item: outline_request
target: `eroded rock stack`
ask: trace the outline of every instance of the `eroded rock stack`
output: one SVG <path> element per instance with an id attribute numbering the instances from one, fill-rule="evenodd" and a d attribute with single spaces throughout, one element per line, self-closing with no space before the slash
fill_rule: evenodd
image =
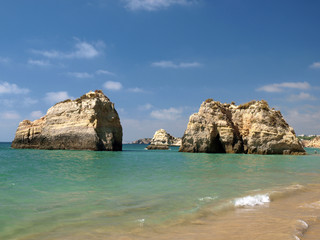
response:
<path id="1" fill-rule="evenodd" d="M 223 104 L 208 98 L 200 107 L 199 112 L 190 116 L 189 123 L 182 139 L 182 144 L 179 151 L 186 152 L 226 153 L 270 154 L 305 154 L 305 151 L 295 134 L 294 130 L 287 124 L 280 112 L 270 108 L 266 101 L 252 101 L 248 103 L 240 105 L 230 104 Z"/>
<path id="2" fill-rule="evenodd" d="M 164 150 L 169 149 L 169 146 L 180 146 L 181 144 L 181 138 L 177 138 L 172 136 L 163 129 L 159 129 L 161 130 L 156 131 L 152 139 L 150 145 L 146 148 L 150 150 L 153 149 L 162 149 Z"/>
<path id="3" fill-rule="evenodd" d="M 122 151 L 122 128 L 118 114 L 109 98 L 105 96 L 101 90 L 97 90 L 94 92 L 90 92 L 75 100 L 67 100 L 58 103 L 49 109 L 44 117 L 34 121 L 25 120 L 20 123 L 16 132 L 15 138 L 12 144 L 13 148 L 57 149 L 93 150 Z"/>

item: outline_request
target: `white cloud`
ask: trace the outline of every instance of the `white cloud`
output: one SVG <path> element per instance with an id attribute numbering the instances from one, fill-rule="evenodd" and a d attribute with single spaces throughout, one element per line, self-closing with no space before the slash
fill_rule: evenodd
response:
<path id="1" fill-rule="evenodd" d="M 93 76 L 93 75 L 86 72 L 69 72 L 68 75 L 74 77 L 83 79 L 84 78 L 92 78 Z"/>
<path id="2" fill-rule="evenodd" d="M 129 92 L 140 93 L 144 92 L 144 90 L 140 88 L 136 87 L 134 88 L 129 88 L 128 90 Z"/>
<path id="3" fill-rule="evenodd" d="M 135 10 L 142 10 L 153 11 L 165 8 L 167 8 L 173 5 L 186 5 L 190 4 L 194 2 L 194 0 L 125 0 L 126 4 L 126 8 L 127 8 L 134 11 Z"/>
<path id="4" fill-rule="evenodd" d="M 61 91 L 59 92 L 50 92 L 46 93 L 45 101 L 49 103 L 50 104 L 54 104 L 62 101 L 67 99 L 71 99 L 74 97 L 70 97 L 66 91 Z"/>
<path id="5" fill-rule="evenodd" d="M 44 114 L 40 111 L 33 111 L 33 113 L 32 111 L 30 115 L 33 120 L 36 119 L 38 119 L 45 115 L 46 114 Z"/>
<path id="6" fill-rule="evenodd" d="M 315 69 L 320 69 L 320 62 L 314 62 L 313 64 L 308 67 Z"/>
<path id="7" fill-rule="evenodd" d="M 141 105 L 138 107 L 138 110 L 143 111 L 149 110 L 154 107 L 152 106 L 154 105 L 152 105 L 148 103 L 147 104 Z"/>
<path id="8" fill-rule="evenodd" d="M 302 109 L 290 109 L 285 115 L 284 113 L 285 118 L 290 125 L 294 128 L 297 134 L 320 134 L 320 112 L 318 108 L 316 107 L 312 107 L 308 108 L 306 105 L 305 107 L 302 111 Z"/>
<path id="9" fill-rule="evenodd" d="M 167 109 L 163 109 L 157 110 L 152 111 L 150 115 L 154 118 L 156 119 L 163 120 L 175 120 L 181 117 L 182 111 L 182 109 L 179 109 L 171 107 L 172 108 Z"/>
<path id="10" fill-rule="evenodd" d="M 296 101 L 311 100 L 316 100 L 317 98 L 308 93 L 302 92 L 298 94 L 296 94 L 289 96 L 289 99 L 287 100 L 292 101 Z"/>
<path id="11" fill-rule="evenodd" d="M 102 69 L 96 71 L 97 76 L 98 75 L 109 75 L 114 76 L 117 75 L 111 72 L 106 70 L 100 70 Z"/>
<path id="12" fill-rule="evenodd" d="M 156 67 L 167 68 L 176 68 L 174 69 L 183 68 L 191 68 L 200 67 L 201 65 L 200 63 L 196 62 L 188 62 L 174 63 L 171 61 L 158 61 L 160 62 L 156 62 L 152 63 L 152 66 Z"/>
<path id="13" fill-rule="evenodd" d="M 9 58 L 1 57 L 0 58 L 0 63 L 6 64 L 10 62 L 10 59 Z"/>
<path id="14" fill-rule="evenodd" d="M 32 51 L 33 53 L 41 55 L 48 58 L 67 59 L 91 59 L 97 57 L 100 53 L 98 49 L 98 47 L 102 47 L 104 45 L 101 41 L 95 44 L 96 45 L 88 43 L 84 41 L 82 42 L 78 41 L 75 45 L 73 51 L 69 52 L 63 52 L 55 50 L 42 50 L 44 51 L 38 50 L 34 50 Z"/>
<path id="15" fill-rule="evenodd" d="M 49 61 L 41 60 L 37 60 L 29 59 L 28 62 L 28 64 L 42 67 L 46 67 L 51 65 Z"/>
<path id="16" fill-rule="evenodd" d="M 1 83 L 0 84 L 0 94 L 25 94 L 29 92 L 29 89 L 24 88 L 20 88 L 15 84 L 11 84 L 7 82 L 3 82 Z"/>
<path id="17" fill-rule="evenodd" d="M 272 92 L 283 92 L 285 88 L 286 89 L 293 89 L 306 90 L 310 88 L 311 87 L 309 83 L 307 82 L 284 82 L 282 83 L 281 83 L 265 85 L 257 89 L 257 91 Z"/>
<path id="18" fill-rule="evenodd" d="M 15 120 L 20 118 L 20 115 L 14 111 L 7 111 L 9 112 L 5 112 L 1 114 L 1 118 L 11 120 Z"/>
<path id="19" fill-rule="evenodd" d="M 122 89 L 122 84 L 119 82 L 112 81 L 109 81 L 105 82 L 103 86 L 105 86 L 103 87 L 109 90 L 117 90 L 115 91 L 120 90 Z"/>

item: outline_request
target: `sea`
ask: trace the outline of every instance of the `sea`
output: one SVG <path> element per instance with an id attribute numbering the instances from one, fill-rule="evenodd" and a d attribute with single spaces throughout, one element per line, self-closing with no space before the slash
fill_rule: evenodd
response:
<path id="1" fill-rule="evenodd" d="M 157 239 L 164 240 L 233 240 L 285 240 L 290 239 L 297 240 L 320 239 L 320 149 L 306 149 L 308 154 L 303 156 L 187 153 L 179 152 L 177 147 L 172 147 L 168 150 L 146 150 L 146 145 L 136 145 L 124 144 L 122 152 L 103 152 L 89 151 L 12 149 L 9 143 L 0 143 L 0 240 L 101 240 L 105 239 L 134 240 Z"/>

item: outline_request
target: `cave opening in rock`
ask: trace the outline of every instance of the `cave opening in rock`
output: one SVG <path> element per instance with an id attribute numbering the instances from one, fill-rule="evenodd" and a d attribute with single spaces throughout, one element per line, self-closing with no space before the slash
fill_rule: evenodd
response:
<path id="1" fill-rule="evenodd" d="M 211 143 L 208 150 L 209 153 L 226 153 L 225 149 L 221 141 L 220 140 L 220 136 L 218 133 L 216 136 L 211 139 Z"/>

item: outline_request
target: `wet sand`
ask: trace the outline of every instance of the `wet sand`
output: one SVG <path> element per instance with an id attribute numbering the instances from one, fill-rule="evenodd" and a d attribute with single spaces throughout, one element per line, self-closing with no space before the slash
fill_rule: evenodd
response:
<path id="1" fill-rule="evenodd" d="M 141 222 L 139 227 L 128 232 L 106 231 L 103 227 L 87 229 L 86 227 L 80 229 L 75 233 L 63 235 L 60 231 L 57 235 L 53 232 L 46 236 L 33 236 L 33 239 L 49 239 L 80 240 L 84 239 L 97 240 L 107 239 L 124 240 L 143 240 L 147 239 L 156 240 L 227 240 L 231 239 L 244 240 L 252 239 L 257 240 L 268 240 L 272 239 L 287 240 L 318 240 L 320 235 L 320 184 L 314 184 L 305 186 L 295 185 L 285 189 L 269 191 L 270 202 L 261 205 L 233 207 L 231 204 L 218 209 L 214 206 L 210 206 L 191 218 L 187 219 L 182 219 L 180 223 L 168 226 L 164 226 L 157 228 L 151 228 L 147 223 Z"/>

